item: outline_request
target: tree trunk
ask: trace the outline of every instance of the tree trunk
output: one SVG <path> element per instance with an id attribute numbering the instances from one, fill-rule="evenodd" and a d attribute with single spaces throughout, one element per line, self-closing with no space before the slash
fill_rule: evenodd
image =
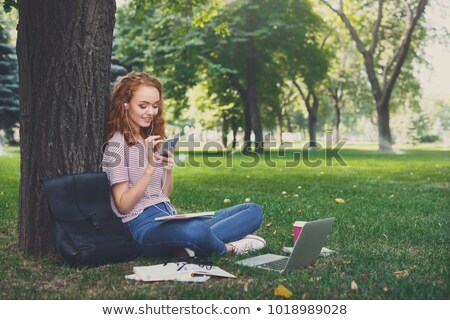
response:
<path id="1" fill-rule="evenodd" d="M 308 129 L 310 138 L 310 142 L 309 146 L 312 147 L 317 147 L 316 131 L 317 117 L 319 104 L 319 100 L 317 95 L 311 90 L 310 94 L 308 96 L 308 120 Z M 310 97 L 312 97 L 313 101 L 312 106 L 310 102 Z"/>
<path id="2" fill-rule="evenodd" d="M 227 148 L 228 140 L 227 141 L 228 129 L 228 121 L 226 118 L 225 114 L 222 114 L 222 142 L 225 149 Z"/>
<path id="3" fill-rule="evenodd" d="M 383 10 L 384 1 L 378 1 L 378 13 L 377 20 L 372 30 L 371 42 L 369 48 L 367 49 L 354 27 L 343 10 L 343 2 L 340 0 L 340 8 L 336 9 L 327 0 L 320 0 L 339 16 L 344 23 L 357 47 L 358 51 L 362 54 L 369 81 L 371 85 L 374 98 L 377 106 L 379 137 L 379 150 L 392 150 L 392 143 L 389 122 L 389 103 L 392 91 L 407 57 L 411 44 L 413 33 L 428 4 L 428 0 L 418 0 L 414 9 L 407 1 L 406 4 L 406 13 L 408 22 L 404 30 L 403 36 L 396 42 L 399 44 L 398 48 L 394 48 L 393 54 L 390 58 L 385 51 L 377 49 L 379 40 L 378 35 L 379 31 L 382 26 Z M 385 58 L 389 62 L 384 66 L 383 85 L 378 80 L 377 73 L 374 62 L 376 54 Z M 392 73 L 388 75 L 390 69 Z M 390 47 L 385 45 L 383 47 Z"/>
<path id="4" fill-rule="evenodd" d="M 247 103 L 247 98 L 245 98 L 244 103 L 244 142 L 242 150 L 245 152 L 251 152 L 251 134 L 252 128 L 250 112 Z"/>
<path id="5" fill-rule="evenodd" d="M 338 104 L 336 105 L 335 106 L 336 113 L 335 126 L 335 142 L 338 142 L 340 139 L 340 134 L 339 129 L 340 131 L 341 114 L 341 110 Z"/>
<path id="6" fill-rule="evenodd" d="M 231 86 L 237 90 L 242 101 L 244 108 L 244 143 L 242 149 L 245 153 L 251 151 L 251 143 L 250 139 L 251 135 L 251 121 L 248 107 L 247 106 L 247 98 L 248 96 L 246 87 L 245 89 L 237 78 L 231 73 L 226 73 L 227 76 L 230 82 Z M 233 149 L 236 148 L 237 143 L 236 142 L 236 137 L 238 128 L 236 116 L 234 114 L 232 119 L 233 135 Z"/>
<path id="7" fill-rule="evenodd" d="M 392 150 L 392 141 L 391 137 L 390 124 L 389 105 L 385 102 L 386 103 L 377 104 L 377 112 L 378 120 L 377 118 L 379 137 L 379 150 L 386 151 Z"/>
<path id="8" fill-rule="evenodd" d="M 289 115 L 287 111 L 284 112 L 284 116 L 286 119 L 287 131 L 291 133 L 293 132 L 293 130 L 291 122 Z"/>
<path id="9" fill-rule="evenodd" d="M 235 149 L 237 144 L 237 140 L 238 126 L 237 122 L 236 115 L 232 115 L 231 119 L 231 123 L 233 138 L 232 145 L 232 149 Z"/>
<path id="10" fill-rule="evenodd" d="M 246 58 L 247 72 L 246 76 L 247 84 L 247 104 L 248 112 L 251 122 L 251 127 L 255 135 L 255 150 L 258 154 L 263 152 L 263 136 L 257 103 L 256 74 L 256 64 L 257 50 L 252 36 L 249 36 L 247 46 L 247 53 Z M 254 13 L 254 9 L 248 9 L 246 15 L 248 31 L 252 32 L 254 29 L 255 18 Z"/>
<path id="11" fill-rule="evenodd" d="M 281 108 L 278 107 L 275 112 L 276 112 L 277 119 L 279 128 L 279 138 L 281 144 L 282 142 L 283 124 L 283 117 Z"/>
<path id="12" fill-rule="evenodd" d="M 308 129 L 310 140 L 309 147 L 316 147 L 317 145 L 316 134 L 316 130 L 317 116 L 319 105 L 319 100 L 313 89 L 309 89 L 307 96 L 300 86 L 294 79 L 293 83 L 299 92 L 305 104 L 306 108 L 308 112 Z M 312 103 L 310 102 L 312 97 Z"/>
<path id="13" fill-rule="evenodd" d="M 19 248 L 25 253 L 40 256 L 50 253 L 54 250 L 54 246 L 45 197 L 39 179 L 45 177 L 85 171 L 98 171 L 100 167 L 109 92 L 109 78 L 115 8 L 115 0 L 100 0 L 96 1 L 82 0 L 67 1 L 53 0 L 49 1 L 19 0 L 19 18 L 17 48 L 19 66 L 20 100 L 21 171 L 19 205 Z"/>

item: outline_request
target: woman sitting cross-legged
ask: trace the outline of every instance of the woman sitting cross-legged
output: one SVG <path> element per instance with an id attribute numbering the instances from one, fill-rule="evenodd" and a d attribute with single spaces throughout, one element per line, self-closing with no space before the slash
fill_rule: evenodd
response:
<path id="1" fill-rule="evenodd" d="M 223 254 L 232 252 L 243 253 L 263 248 L 266 244 L 264 239 L 251 233 L 258 229 L 263 219 L 261 207 L 250 202 L 217 211 L 212 219 L 197 218 L 167 221 L 154 221 L 158 217 L 177 214 L 169 199 L 173 187 L 172 171 L 174 164 L 174 156 L 170 151 L 163 155 L 161 145 L 165 138 L 165 121 L 163 117 L 163 91 L 161 82 L 155 77 L 143 72 L 132 72 L 118 80 L 112 92 L 108 128 L 108 140 L 104 150 L 102 168 L 107 174 L 111 187 L 111 204 L 114 211 L 130 229 L 133 239 L 137 242 L 140 254 L 145 256 L 168 255 L 184 250 L 189 254 L 203 256 L 215 253 Z"/>

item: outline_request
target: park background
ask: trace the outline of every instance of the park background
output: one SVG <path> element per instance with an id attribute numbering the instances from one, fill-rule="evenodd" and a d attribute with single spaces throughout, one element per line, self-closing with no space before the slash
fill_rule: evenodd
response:
<path id="1" fill-rule="evenodd" d="M 45 205 L 34 215 L 32 206 L 20 206 L 19 187 L 38 189 L 37 184 L 25 185 L 19 182 L 28 162 L 40 162 L 30 154 L 20 165 L 19 107 L 18 74 L 15 53 L 17 10 L 1 11 L 2 27 L 0 54 L 2 64 L 1 121 L 2 129 L 0 202 L 2 206 L 2 298 L 35 299 L 77 298 L 208 299 L 266 299 L 274 297 L 274 289 L 281 283 L 291 290 L 295 299 L 433 299 L 448 298 L 448 218 L 450 94 L 446 81 L 449 73 L 448 26 L 445 21 L 449 8 L 445 2 L 434 1 L 428 4 L 413 33 L 414 37 L 389 101 L 390 141 L 380 140 L 376 105 L 361 55 L 340 18 L 321 1 L 160 1 L 118 1 L 112 49 L 112 61 L 108 89 L 118 77 L 132 70 L 145 70 L 157 74 L 166 84 L 166 110 L 169 134 L 181 132 L 208 146 L 223 146 L 219 148 L 178 151 L 188 165 L 175 169 L 176 188 L 171 199 L 182 211 L 203 211 L 243 202 L 247 198 L 264 206 L 265 220 L 258 233 L 269 241 L 265 252 L 281 251 L 282 247 L 291 244 L 292 222 L 335 216 L 338 220 L 326 245 L 340 253 L 334 257 L 321 260 L 318 265 L 289 275 L 281 275 L 239 268 L 234 265 L 235 257 L 212 257 L 215 263 L 238 276 L 238 280 L 212 281 L 202 286 L 166 283 L 151 286 L 133 283 L 122 278 L 137 264 L 156 263 L 159 259 L 144 259 L 112 266 L 72 269 L 59 265 L 54 259 Z M 385 14 L 375 54 L 376 72 L 382 73 L 400 42 L 407 15 L 402 1 L 385 1 Z M 378 2 L 345 1 L 345 9 L 364 43 L 370 43 L 371 31 L 376 22 Z M 332 147 L 346 140 L 339 152 L 346 165 L 332 159 L 328 163 L 325 137 L 327 132 L 333 132 Z M 46 176 L 92 168 L 51 163 Z M 258 151 L 258 145 L 246 146 L 245 141 L 254 141 L 268 133 L 275 146 Z M 252 32 L 243 30 L 249 10 L 261 16 Z M 248 72 L 249 63 L 255 63 L 254 96 L 250 95 Z M 242 49 L 252 38 L 260 55 L 244 55 Z M 246 108 L 256 109 L 259 118 L 245 116 Z M 248 151 L 256 161 L 251 167 L 242 166 L 249 160 Z M 311 166 L 303 159 L 316 159 L 320 165 Z M 200 160 L 201 166 L 189 166 L 189 160 Z M 208 166 L 212 159 L 221 163 L 219 167 Z M 283 5 L 299 4 L 284 12 Z M 254 101 L 253 105 L 244 99 L 245 93 Z M 336 198 L 344 198 L 344 203 L 337 204 Z M 45 199 L 41 191 L 36 199 Z M 35 226 L 40 220 L 44 226 Z"/>

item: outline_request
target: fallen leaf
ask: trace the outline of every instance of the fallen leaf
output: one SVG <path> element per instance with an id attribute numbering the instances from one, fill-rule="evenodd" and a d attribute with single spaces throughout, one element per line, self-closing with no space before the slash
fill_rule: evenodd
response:
<path id="1" fill-rule="evenodd" d="M 251 198 L 245 198 L 245 202 L 250 202 L 251 200 Z"/>
<path id="2" fill-rule="evenodd" d="M 345 200 L 341 198 L 337 198 L 336 197 L 335 202 L 339 204 L 345 203 Z"/>
<path id="3" fill-rule="evenodd" d="M 227 198 L 225 198 L 224 201 L 224 203 L 231 203 L 231 200 Z"/>
<path id="4" fill-rule="evenodd" d="M 394 198 L 396 196 L 393 194 L 388 197 L 390 198 Z"/>
<path id="5" fill-rule="evenodd" d="M 298 198 L 299 196 L 299 194 L 293 194 L 293 197 Z"/>
<path id="6" fill-rule="evenodd" d="M 264 226 L 269 227 L 272 225 L 272 224 L 273 223 L 269 223 Z"/>
<path id="7" fill-rule="evenodd" d="M 403 271 L 399 271 L 393 272 L 393 274 L 396 278 L 401 279 L 406 277 L 409 276 L 409 271 L 407 270 L 401 270 Z"/>
<path id="8" fill-rule="evenodd" d="M 385 286 L 383 289 L 383 292 L 387 292 L 388 290 L 387 286 L 386 288 Z"/>
<path id="9" fill-rule="evenodd" d="M 288 193 L 286 191 L 281 191 L 283 192 L 280 194 L 285 195 Z"/>
<path id="10" fill-rule="evenodd" d="M 301 213 L 302 211 L 303 210 L 299 209 L 298 208 L 297 213 Z"/>
<path id="11" fill-rule="evenodd" d="M 280 296 L 286 298 L 290 298 L 293 294 L 292 292 L 283 285 L 280 284 L 277 288 L 274 289 L 274 295 L 276 296 Z"/>
<path id="12" fill-rule="evenodd" d="M 248 292 L 248 282 L 245 282 L 243 288 L 244 292 Z"/>
<path id="13" fill-rule="evenodd" d="M 341 261 L 345 264 L 351 264 L 352 262 L 353 261 L 349 259 L 347 260 L 346 260 Z"/>
<path id="14" fill-rule="evenodd" d="M 298 189 L 301 189 L 302 187 L 303 186 L 298 186 Z"/>
<path id="15" fill-rule="evenodd" d="M 352 280 L 351 285 L 351 289 L 354 290 L 358 290 L 358 286 L 355 281 Z"/>
<path id="16" fill-rule="evenodd" d="M 310 293 L 304 293 L 302 296 L 302 300 L 306 300 L 310 299 L 311 296 Z"/>

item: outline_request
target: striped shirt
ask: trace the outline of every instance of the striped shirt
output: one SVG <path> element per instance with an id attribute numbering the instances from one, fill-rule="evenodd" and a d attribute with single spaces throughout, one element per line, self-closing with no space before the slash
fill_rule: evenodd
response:
<path id="1" fill-rule="evenodd" d="M 124 182 L 128 182 L 128 186 L 131 187 L 142 177 L 148 165 L 146 147 L 143 141 L 138 141 L 134 146 L 128 146 L 122 133 L 116 132 L 106 145 L 103 154 L 102 169 L 107 175 L 111 186 L 118 183 Z M 143 212 L 144 209 L 152 205 L 162 202 L 170 202 L 169 198 L 162 192 L 163 182 L 163 173 L 164 169 L 158 166 L 153 172 L 151 180 L 146 189 L 142 197 L 132 209 L 124 214 L 120 213 L 115 204 L 113 197 L 111 192 L 111 206 L 116 215 L 120 217 L 124 223 L 133 219 Z"/>

